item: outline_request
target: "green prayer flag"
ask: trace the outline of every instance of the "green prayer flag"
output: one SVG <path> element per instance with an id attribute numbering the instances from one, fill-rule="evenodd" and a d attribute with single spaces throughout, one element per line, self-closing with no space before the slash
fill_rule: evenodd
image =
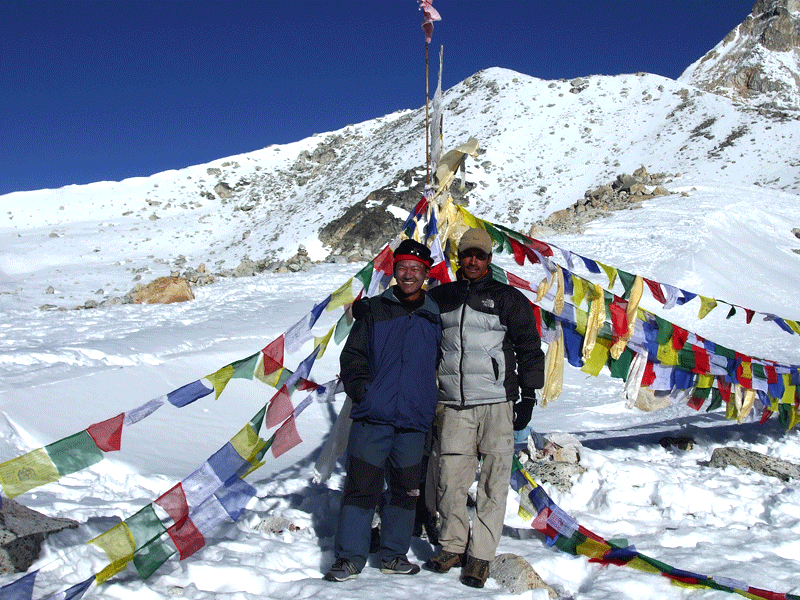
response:
<path id="1" fill-rule="evenodd" d="M 143 579 L 147 579 L 176 552 L 175 547 L 161 538 L 157 538 L 148 543 L 134 554 L 133 561 L 135 567 Z"/>
<path id="2" fill-rule="evenodd" d="M 136 513 L 125 520 L 136 542 L 135 549 L 139 550 L 151 541 L 161 536 L 167 530 L 158 517 L 151 503 L 141 509 Z"/>
<path id="3" fill-rule="evenodd" d="M 371 279 L 373 275 L 374 269 L 374 260 L 366 264 L 354 277 L 361 282 L 365 290 L 368 290 L 370 285 Z"/>
<path id="4" fill-rule="evenodd" d="M 610 367 L 612 377 L 619 378 L 626 382 L 632 360 L 634 354 L 630 349 L 626 347 L 617 360 L 610 359 L 611 364 Z"/>
<path id="5" fill-rule="evenodd" d="M 684 348 L 678 351 L 678 366 L 683 369 L 690 371 L 694 369 L 696 365 L 695 356 L 694 351 L 688 348 Z"/>
<path id="6" fill-rule="evenodd" d="M 629 299 L 632 286 L 633 286 L 636 276 L 630 273 L 624 271 L 620 269 L 617 269 L 617 274 L 624 287 L 623 299 Z"/>
<path id="7" fill-rule="evenodd" d="M 99 462 L 103 459 L 103 454 L 86 430 L 80 432 L 43 447 L 61 476 L 77 472 Z"/>
<path id="8" fill-rule="evenodd" d="M 717 388 L 711 388 L 711 402 L 705 412 L 710 412 L 716 410 L 722 406 L 723 400 L 721 394 Z"/>
<path id="9" fill-rule="evenodd" d="M 673 331 L 673 324 L 657 316 L 655 316 L 658 328 L 657 342 L 659 346 L 662 346 L 669 342 L 672 337 Z"/>
<path id="10" fill-rule="evenodd" d="M 499 253 L 504 250 L 504 243 L 507 243 L 510 250 L 510 245 L 505 238 L 505 236 L 492 225 L 488 222 L 484 221 L 483 224 L 485 229 L 492 239 L 497 246 L 496 251 Z"/>
<path id="11" fill-rule="evenodd" d="M 337 322 L 334 332 L 334 342 L 338 345 L 348 336 L 354 321 L 345 311 Z"/>
<path id="12" fill-rule="evenodd" d="M 504 270 L 492 263 L 489 264 L 493 279 L 502 283 L 508 283 L 507 277 Z"/>
<path id="13" fill-rule="evenodd" d="M 264 405 L 249 422 L 254 432 L 258 433 L 262 426 L 266 411 L 266 405 Z"/>
<path id="14" fill-rule="evenodd" d="M 232 374 L 232 378 L 238 378 L 253 379 L 253 375 L 262 352 L 257 352 L 249 357 L 235 362 L 231 365 L 234 369 L 234 373 Z"/>

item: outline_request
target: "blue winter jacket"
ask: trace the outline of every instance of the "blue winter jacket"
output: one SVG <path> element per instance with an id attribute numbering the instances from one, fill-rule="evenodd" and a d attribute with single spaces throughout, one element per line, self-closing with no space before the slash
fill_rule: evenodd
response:
<path id="1" fill-rule="evenodd" d="M 391 425 L 403 429 L 427 431 L 432 423 L 438 398 L 436 375 L 441 335 L 441 324 L 437 305 L 425 294 L 423 306 L 410 313 L 399 301 L 391 287 L 379 296 L 362 299 L 353 305 L 354 324 L 340 356 L 341 375 L 345 390 L 354 403 L 351 413 L 353 419 Z"/>

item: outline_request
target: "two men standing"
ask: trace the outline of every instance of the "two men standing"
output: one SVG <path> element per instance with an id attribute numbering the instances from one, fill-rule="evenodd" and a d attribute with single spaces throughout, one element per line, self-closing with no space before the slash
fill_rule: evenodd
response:
<path id="1" fill-rule="evenodd" d="M 492 240 L 483 229 L 472 228 L 462 235 L 458 248 L 460 266 L 456 282 L 440 285 L 427 294 L 421 289 L 432 261 L 427 247 L 411 240 L 401 242 L 394 254 L 394 273 L 397 284 L 376 298 L 365 299 L 353 306 L 356 321 L 340 358 L 345 389 L 354 402 L 353 422 L 348 448 L 347 476 L 336 538 L 336 562 L 324 578 L 337 582 L 357 576 L 367 561 L 371 520 L 383 488 L 384 466 L 388 466 L 389 500 L 383 509 L 381 533 L 381 570 L 386 573 L 413 574 L 420 570 L 405 558 L 410 544 L 425 434 L 432 424 L 437 400 L 443 405 L 438 490 L 442 549 L 424 564 L 425 569 L 442 574 L 461 565 L 461 582 L 471 587 L 483 587 L 502 532 L 513 452 L 513 432 L 527 426 L 536 400 L 535 389 L 543 387 L 543 355 L 532 309 L 523 293 L 491 278 Z M 466 495 L 480 463 L 480 475 L 471 535 Z M 436 390 L 437 362 L 439 386 Z"/>

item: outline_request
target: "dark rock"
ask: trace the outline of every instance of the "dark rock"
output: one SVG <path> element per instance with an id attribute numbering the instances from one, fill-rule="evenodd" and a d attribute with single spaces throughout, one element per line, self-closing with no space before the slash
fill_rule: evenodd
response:
<path id="1" fill-rule="evenodd" d="M 76 528 L 79 523 L 70 519 L 49 517 L 22 505 L 13 500 L 4 497 L 0 509 L 0 573 L 27 571 L 30 566 L 39 556 L 42 542 L 48 534 L 69 528 Z"/>

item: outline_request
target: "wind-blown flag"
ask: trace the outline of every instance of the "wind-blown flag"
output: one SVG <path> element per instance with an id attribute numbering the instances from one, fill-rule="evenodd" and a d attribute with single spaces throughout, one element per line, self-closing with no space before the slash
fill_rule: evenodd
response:
<path id="1" fill-rule="evenodd" d="M 424 15 L 422 25 L 422 27 L 425 33 L 426 43 L 430 43 L 432 38 L 433 26 L 433 21 L 440 21 L 441 17 L 436 9 L 433 8 L 432 4 L 432 0 L 419 0 L 419 9 L 423 11 Z"/>

